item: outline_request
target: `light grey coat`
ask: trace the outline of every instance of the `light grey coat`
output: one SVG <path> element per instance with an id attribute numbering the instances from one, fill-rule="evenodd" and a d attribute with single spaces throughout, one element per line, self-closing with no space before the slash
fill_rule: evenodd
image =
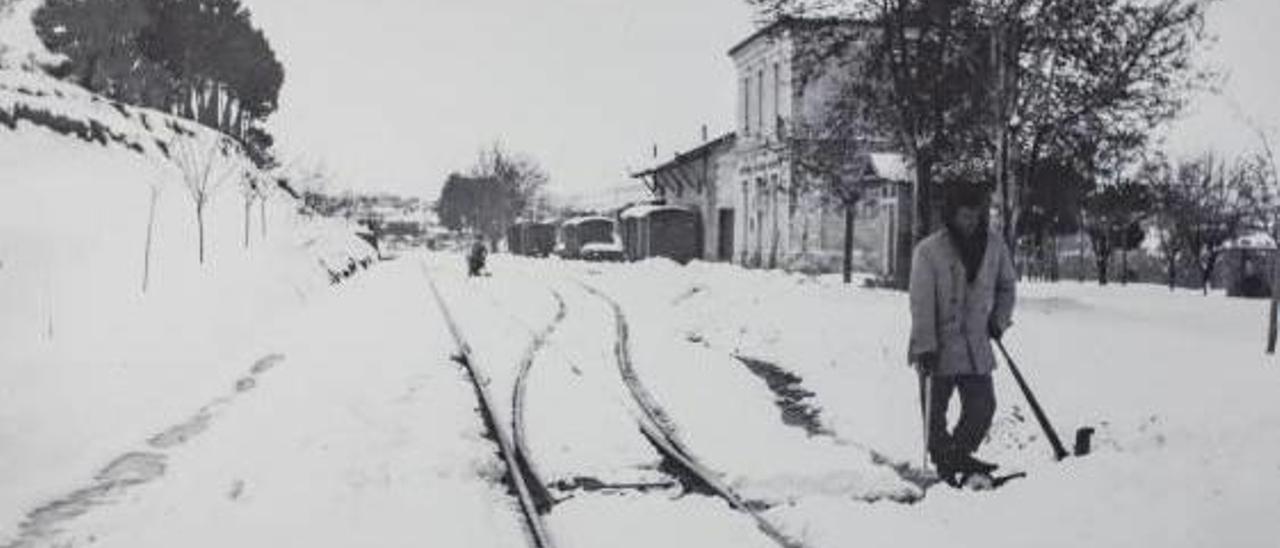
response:
<path id="1" fill-rule="evenodd" d="M 1010 255 L 999 234 L 989 231 L 986 249 L 979 271 L 973 283 L 968 282 L 960 253 L 945 228 L 922 240 L 914 249 L 909 291 L 912 325 L 909 349 L 909 361 L 915 364 L 923 353 L 936 352 L 939 357 L 937 375 L 988 374 L 997 366 L 989 336 L 988 322 L 992 322 L 1003 331 L 1011 325 L 1015 296 L 1016 276 Z"/>

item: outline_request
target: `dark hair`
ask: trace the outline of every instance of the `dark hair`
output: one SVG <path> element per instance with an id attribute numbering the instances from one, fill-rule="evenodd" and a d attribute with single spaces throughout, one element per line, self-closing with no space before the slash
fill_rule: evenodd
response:
<path id="1" fill-rule="evenodd" d="M 950 219 L 960 207 L 974 208 L 985 214 L 989 208 L 991 201 L 991 190 L 988 184 L 964 179 L 953 179 L 943 183 L 943 208 L 944 218 Z"/>

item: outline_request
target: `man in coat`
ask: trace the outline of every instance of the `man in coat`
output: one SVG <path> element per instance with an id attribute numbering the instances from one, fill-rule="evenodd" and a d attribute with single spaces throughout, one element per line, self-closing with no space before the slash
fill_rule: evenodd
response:
<path id="1" fill-rule="evenodd" d="M 948 184 L 944 192 L 943 216 L 945 227 L 921 241 L 914 249 L 909 291 L 912 322 L 909 357 L 921 376 L 928 453 L 941 478 L 951 483 L 974 472 L 988 473 L 996 467 L 972 456 L 990 429 L 996 405 L 991 373 L 997 367 L 990 339 L 999 339 L 1012 322 L 1016 278 L 1010 254 L 999 234 L 990 230 L 988 222 L 990 205 L 989 190 L 978 184 L 959 182 Z M 946 413 L 951 396 L 958 392 L 962 410 L 954 430 L 948 431 Z"/>
<path id="2" fill-rule="evenodd" d="M 469 276 L 473 277 L 482 275 L 486 260 L 487 255 L 487 251 L 482 235 L 478 235 L 475 240 L 471 248 L 467 258 L 468 262 L 468 270 Z"/>

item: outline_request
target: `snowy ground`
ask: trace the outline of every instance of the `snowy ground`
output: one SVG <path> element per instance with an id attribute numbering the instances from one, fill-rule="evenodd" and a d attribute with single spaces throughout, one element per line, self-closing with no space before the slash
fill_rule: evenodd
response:
<path id="1" fill-rule="evenodd" d="M 686 493 L 676 478 L 661 469 L 662 457 L 641 433 L 637 410 L 620 376 L 614 352 L 615 335 L 612 308 L 571 279 L 508 271 L 503 278 L 464 278 L 460 256 L 436 255 L 425 259 L 473 352 L 473 365 L 482 371 L 500 419 L 521 437 L 534 472 L 555 502 L 545 520 L 556 547 L 693 545 L 700 546 L 775 546 L 746 516 L 731 509 L 722 499 Z M 521 407 L 524 418 L 518 426 L 513 423 L 516 408 L 515 394 L 524 369 Z"/>
<path id="2" fill-rule="evenodd" d="M 16 546 L 108 544 L 122 546 L 192 545 L 387 545 L 525 546 L 517 507 L 500 482 L 505 470 L 484 433 L 463 371 L 447 359 L 455 347 L 426 287 L 427 275 L 437 282 L 476 358 L 502 421 L 514 418 L 516 384 L 524 370 L 523 436 L 534 469 L 556 501 L 544 518 L 558 546 L 774 546 L 753 521 L 718 498 L 686 490 L 636 426 L 642 415 L 617 366 L 614 300 L 628 323 L 634 371 L 687 449 L 791 539 L 805 546 L 1131 546 L 1269 546 L 1280 530 L 1270 518 L 1280 509 L 1280 412 L 1269 398 L 1280 386 L 1276 364 L 1260 356 L 1261 303 L 1144 287 L 1108 288 L 1071 284 L 1025 286 L 1009 344 L 1064 438 L 1080 424 L 1099 427 L 1093 455 L 1056 464 L 1008 375 L 997 373 L 1001 412 L 983 455 L 1031 474 L 991 494 L 918 486 L 909 475 L 921 455 L 914 378 L 905 365 L 905 298 L 901 293 L 845 287 L 833 280 L 702 264 L 681 267 L 659 261 L 619 266 L 493 256 L 490 278 L 467 279 L 460 256 L 406 254 L 259 326 L 257 342 L 238 344 L 249 357 L 224 367 L 230 382 L 199 382 L 209 394 L 193 406 L 155 413 L 111 457 L 83 466 L 6 531 Z"/>
<path id="3" fill-rule="evenodd" d="M 807 545 L 987 546 L 1058 545 L 1270 546 L 1280 529 L 1270 517 L 1280 512 L 1280 411 L 1271 399 L 1280 387 L 1280 367 L 1261 353 L 1265 304 L 1143 286 L 1100 288 L 1072 283 L 1024 286 L 1014 329 L 1007 342 L 1066 442 L 1077 425 L 1099 428 L 1093 456 L 1056 464 L 1011 377 L 1001 370 L 997 378 L 1001 409 L 983 455 L 1031 474 L 996 493 L 979 495 L 934 488 L 918 503 L 865 502 L 909 493 L 913 486 L 865 458 L 868 451 L 896 463 L 919 462 L 921 441 L 914 375 L 904 366 L 907 320 L 904 294 L 844 287 L 831 278 L 820 279 L 702 264 L 591 265 L 514 259 L 495 263 L 495 280 L 510 271 L 572 276 L 597 284 L 623 303 L 638 331 L 648 331 L 637 368 L 697 452 L 748 495 L 774 505 L 766 514 Z M 799 384 L 814 395 L 801 400 L 818 425 L 788 427 L 764 380 L 732 355 L 767 362 L 802 379 Z"/>
<path id="4" fill-rule="evenodd" d="M 382 266 L 352 281 L 340 292 L 314 300 L 302 314 L 287 316 L 265 328 L 271 334 L 268 355 L 220 394 L 148 440 L 138 439 L 115 465 L 28 517 L 14 546 L 400 546 L 421 546 L 425 539 L 445 546 L 518 546 L 524 543 L 518 516 L 500 481 L 503 471 L 475 413 L 473 396 L 460 369 L 448 360 L 449 346 L 446 330 L 429 299 L 421 273 L 412 263 Z"/>

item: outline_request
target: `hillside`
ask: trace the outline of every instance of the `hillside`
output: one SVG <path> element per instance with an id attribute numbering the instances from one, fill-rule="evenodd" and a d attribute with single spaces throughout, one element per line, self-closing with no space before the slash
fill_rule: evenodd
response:
<path id="1" fill-rule="evenodd" d="M 266 352 L 272 342 L 261 333 L 290 312 L 300 310 L 347 274 L 372 261 L 372 251 L 346 224 L 301 213 L 301 205 L 268 174 L 257 171 L 223 136 L 165 114 L 116 103 L 11 63 L 0 71 L 0 304 L 0 364 L 0 486 L 0 538 L 28 510 L 157 426 L 155 417 L 183 413 L 225 385 Z M 194 203 L 176 158 L 187 157 L 189 164 L 228 176 L 211 190 L 204 213 L 205 253 L 202 264 Z M 151 218 L 149 267 L 145 260 Z"/>

